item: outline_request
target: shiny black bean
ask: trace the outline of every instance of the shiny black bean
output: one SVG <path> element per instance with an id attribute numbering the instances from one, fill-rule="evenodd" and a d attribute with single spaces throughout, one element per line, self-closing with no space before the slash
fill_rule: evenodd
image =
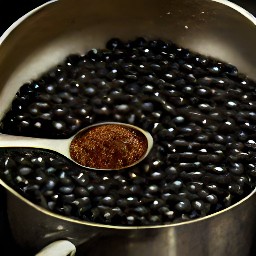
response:
<path id="1" fill-rule="evenodd" d="M 178 171 L 176 167 L 172 166 L 170 166 L 165 169 L 166 179 L 171 179 L 175 180 L 176 179 L 178 175 Z"/>
<path id="2" fill-rule="evenodd" d="M 143 195 L 143 191 L 140 185 L 132 185 L 129 187 L 130 193 L 130 195 L 141 196 Z"/>
<path id="3" fill-rule="evenodd" d="M 185 140 L 181 139 L 177 139 L 175 140 L 174 140 L 172 144 L 174 145 L 177 150 L 183 150 L 188 148 L 189 144 L 190 143 Z"/>
<path id="4" fill-rule="evenodd" d="M 145 192 L 147 193 L 154 194 L 159 192 L 160 190 L 160 188 L 156 185 L 151 185 L 148 187 L 147 188 Z"/>
<path id="5" fill-rule="evenodd" d="M 244 165 L 241 163 L 233 163 L 230 167 L 229 169 L 231 173 L 235 174 L 236 175 L 240 175 L 244 173 Z"/>
<path id="6" fill-rule="evenodd" d="M 87 207 L 89 209 L 91 205 L 91 201 L 89 197 L 83 197 L 78 199 L 77 199 L 72 202 L 72 204 L 78 208 L 78 209 L 81 208 L 79 209 L 83 208 L 84 211 Z"/>
<path id="7" fill-rule="evenodd" d="M 183 186 L 183 182 L 179 180 L 175 180 L 175 181 L 168 183 L 163 187 L 163 191 L 166 192 L 172 191 L 175 192 L 179 191 Z"/>
<path id="8" fill-rule="evenodd" d="M 156 210 L 163 206 L 165 204 L 164 200 L 160 199 L 155 199 L 157 200 L 154 200 L 150 206 L 151 211 L 152 210 Z"/>
<path id="9" fill-rule="evenodd" d="M 195 181 L 199 180 L 203 177 L 204 173 L 200 171 L 194 171 L 189 172 L 182 172 L 180 173 L 180 177 L 183 177 L 181 178 L 191 180 Z"/>
<path id="10" fill-rule="evenodd" d="M 75 199 L 75 195 L 73 194 L 67 194 L 65 195 L 61 195 L 61 197 L 60 198 L 63 203 L 72 203 Z"/>
<path id="11" fill-rule="evenodd" d="M 60 193 L 67 194 L 71 194 L 73 192 L 74 188 L 73 186 L 60 186 L 62 187 L 58 187 L 60 188 L 58 189 Z"/>
<path id="12" fill-rule="evenodd" d="M 112 50 L 118 49 L 122 49 L 124 48 L 124 44 L 121 40 L 117 38 L 112 38 L 114 39 L 110 39 L 106 44 L 107 49 Z"/>
<path id="13" fill-rule="evenodd" d="M 204 200 L 196 200 L 192 202 L 192 206 L 195 210 L 200 211 L 204 210 L 205 206 L 205 205 L 203 201 Z"/>
<path id="14" fill-rule="evenodd" d="M 222 159 L 223 161 L 224 156 L 215 154 L 201 154 L 197 156 L 197 159 L 199 162 L 207 164 L 208 163 L 212 164 L 216 164 L 221 163 Z"/>
<path id="15" fill-rule="evenodd" d="M 185 118 L 182 116 L 178 116 L 174 118 L 173 121 L 175 124 L 183 124 L 185 122 Z"/>
<path id="16" fill-rule="evenodd" d="M 18 171 L 20 175 L 24 176 L 28 175 L 33 171 L 31 167 L 27 167 L 25 166 L 20 168 L 19 167 Z"/>
<path id="17" fill-rule="evenodd" d="M 138 206 L 134 208 L 134 211 L 138 214 L 142 216 L 146 215 L 150 213 L 150 211 L 147 207 L 143 206 Z"/>
<path id="18" fill-rule="evenodd" d="M 214 108 L 210 105 L 207 103 L 202 103 L 198 105 L 198 107 L 203 113 L 207 113 L 211 112 Z"/>
<path id="19" fill-rule="evenodd" d="M 70 178 L 66 177 L 60 177 L 59 182 L 60 184 L 64 186 L 73 184 L 72 180 Z"/>
<path id="20" fill-rule="evenodd" d="M 183 199 L 185 200 L 181 201 L 175 205 L 175 209 L 182 212 L 189 212 L 191 209 L 191 204 L 189 200 Z"/>
<path id="21" fill-rule="evenodd" d="M 212 192 L 217 195 L 223 195 L 225 194 L 225 190 L 219 186 L 218 186 L 215 184 L 209 184 L 211 185 L 206 185 L 206 188 L 211 192 Z"/>
<path id="22" fill-rule="evenodd" d="M 80 172 L 82 173 L 76 173 L 78 174 L 71 175 L 72 179 L 79 185 L 81 186 L 85 186 L 89 183 L 89 179 L 88 175 L 84 174 L 86 173 Z"/>
<path id="23" fill-rule="evenodd" d="M 187 187 L 188 191 L 193 192 L 191 193 L 199 192 L 199 190 L 201 190 L 203 186 L 203 184 L 204 183 L 200 182 L 192 181 L 194 182 L 189 182 L 186 187 Z"/>
<path id="24" fill-rule="evenodd" d="M 217 196 L 213 194 L 210 194 L 206 196 L 206 200 L 211 204 L 215 204 L 219 201 L 218 200 Z"/>
<path id="25" fill-rule="evenodd" d="M 158 133 L 159 139 L 164 140 L 171 140 L 175 138 L 175 134 L 176 134 L 175 130 L 172 128 L 168 128 L 170 129 L 164 129 L 162 130 Z"/>
<path id="26" fill-rule="evenodd" d="M 101 203 L 107 206 L 115 206 L 116 200 L 116 198 L 114 196 L 110 195 L 103 197 L 101 201 Z"/>
<path id="27" fill-rule="evenodd" d="M 227 172 L 227 168 L 224 166 L 218 166 L 211 164 L 207 164 L 209 165 L 206 165 L 205 169 L 209 172 L 213 173 L 214 174 L 223 174 Z"/>
<path id="28" fill-rule="evenodd" d="M 198 169 L 199 166 L 197 166 L 201 164 L 197 162 L 191 162 L 193 163 L 187 162 L 182 162 L 178 164 L 178 166 L 179 170 L 184 171 L 192 171 Z"/>
<path id="29" fill-rule="evenodd" d="M 152 173 L 151 173 L 149 177 L 150 179 L 155 181 L 156 180 L 162 180 L 164 178 L 165 174 L 163 171 L 156 171 Z"/>
<path id="30" fill-rule="evenodd" d="M 48 178 L 45 184 L 45 188 L 43 189 L 48 190 L 52 190 L 56 187 L 57 183 L 57 180 L 54 178 Z"/>
<path id="31" fill-rule="evenodd" d="M 243 194 L 243 189 L 241 185 L 237 184 L 232 184 L 228 186 L 228 189 L 231 193 L 241 195 Z"/>

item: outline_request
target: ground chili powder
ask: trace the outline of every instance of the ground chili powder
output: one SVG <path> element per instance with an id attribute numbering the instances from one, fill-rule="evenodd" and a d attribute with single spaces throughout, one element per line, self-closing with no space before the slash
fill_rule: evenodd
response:
<path id="1" fill-rule="evenodd" d="M 117 124 L 103 124 L 105 125 L 96 126 L 78 134 L 72 141 L 70 147 L 70 155 L 72 159 L 81 165 L 92 168 L 103 169 L 119 169 L 127 167 L 136 162 L 146 153 L 148 145 L 147 139 L 144 134 L 137 130 L 129 127 Z"/>

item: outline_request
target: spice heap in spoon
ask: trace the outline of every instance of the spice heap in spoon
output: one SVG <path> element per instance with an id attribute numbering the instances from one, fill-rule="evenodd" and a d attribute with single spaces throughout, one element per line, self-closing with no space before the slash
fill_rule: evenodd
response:
<path id="1" fill-rule="evenodd" d="M 113 170 L 128 167 L 141 159 L 147 150 L 148 144 L 146 137 L 141 132 L 130 127 L 127 127 L 123 125 L 113 124 L 105 124 L 97 126 L 80 133 L 72 140 L 70 147 L 70 155 L 72 159 L 83 166 L 98 169 L 106 169 Z"/>

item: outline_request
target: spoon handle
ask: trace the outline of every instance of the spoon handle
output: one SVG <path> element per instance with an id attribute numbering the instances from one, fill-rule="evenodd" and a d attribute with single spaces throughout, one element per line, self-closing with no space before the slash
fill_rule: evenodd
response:
<path id="1" fill-rule="evenodd" d="M 20 136 L 10 135 L 4 134 L 0 134 L 0 147 L 26 147 L 39 148 L 51 150 L 55 151 L 69 157 L 69 147 L 68 140 L 66 139 L 49 139 L 39 138 Z"/>

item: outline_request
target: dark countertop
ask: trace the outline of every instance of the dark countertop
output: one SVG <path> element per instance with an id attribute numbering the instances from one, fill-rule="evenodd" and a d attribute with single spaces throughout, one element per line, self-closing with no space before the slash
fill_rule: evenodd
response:
<path id="1" fill-rule="evenodd" d="M 0 0 L 0 35 L 15 21 L 30 10 L 48 1 L 43 0 L 7 0 L 9 1 Z M 12 239 L 10 232 L 8 228 L 8 222 L 5 204 L 6 204 L 5 199 L 5 190 L 0 186 L 0 240 L 1 256 L 12 255 L 17 255 L 17 248 Z M 254 15 L 256 16 L 256 0 L 233 0 L 233 2 L 241 6 L 246 9 Z M 22 256 L 24 254 L 19 250 L 18 256 Z M 256 255 L 256 250 L 252 251 L 252 255 Z"/>

